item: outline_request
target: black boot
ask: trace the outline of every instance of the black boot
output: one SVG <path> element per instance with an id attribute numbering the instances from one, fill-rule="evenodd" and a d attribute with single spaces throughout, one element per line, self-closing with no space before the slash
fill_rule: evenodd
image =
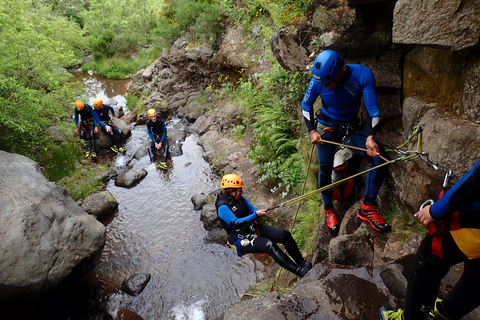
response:
<path id="1" fill-rule="evenodd" d="M 267 252 L 274 260 L 278 264 L 283 268 L 291 272 L 300 277 L 303 277 L 308 271 L 307 266 L 300 266 L 295 263 L 273 242 L 269 241 L 267 244 Z"/>

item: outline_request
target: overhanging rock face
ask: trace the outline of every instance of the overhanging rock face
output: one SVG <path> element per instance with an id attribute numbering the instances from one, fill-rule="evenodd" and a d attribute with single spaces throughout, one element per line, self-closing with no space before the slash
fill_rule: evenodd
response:
<path id="1" fill-rule="evenodd" d="M 393 38 L 393 43 L 410 44 L 416 44 L 433 45 L 447 47 L 454 51 L 463 49 L 474 46 L 478 43 L 480 32 L 480 3 L 475 0 L 400 0 L 396 2 L 394 13 Z"/>
<path id="2" fill-rule="evenodd" d="M 23 156 L 0 151 L 0 257 L 0 300 L 21 296 L 36 297 L 58 285 L 69 276 L 82 276 L 95 267 L 99 260 L 105 241 L 105 227 L 93 217 L 87 214 L 61 187 L 46 179 L 40 171 L 37 163 Z"/>

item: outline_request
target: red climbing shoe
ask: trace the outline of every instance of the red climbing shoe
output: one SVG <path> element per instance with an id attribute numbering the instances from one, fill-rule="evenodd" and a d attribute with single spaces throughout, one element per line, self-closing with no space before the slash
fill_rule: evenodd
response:
<path id="1" fill-rule="evenodd" d="M 335 208 L 333 207 L 330 209 L 324 209 L 326 219 L 328 228 L 332 233 L 337 234 L 339 230 L 339 223 L 336 214 Z"/>
<path id="2" fill-rule="evenodd" d="M 360 209 L 357 213 L 357 217 L 364 221 L 368 222 L 371 226 L 371 227 L 377 231 L 382 232 L 389 232 L 390 230 L 390 226 L 386 223 L 382 217 L 378 212 L 376 209 L 376 206 L 368 206 L 362 203 L 362 205 Z"/>

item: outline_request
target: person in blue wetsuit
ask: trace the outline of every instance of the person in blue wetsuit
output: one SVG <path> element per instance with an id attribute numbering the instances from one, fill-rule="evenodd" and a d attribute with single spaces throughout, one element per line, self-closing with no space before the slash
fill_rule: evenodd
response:
<path id="1" fill-rule="evenodd" d="M 328 140 L 366 149 L 366 152 L 355 149 L 353 151 L 360 154 L 369 160 L 371 168 L 380 164 L 380 149 L 374 138 L 378 126 L 380 113 L 378 109 L 374 75 L 370 68 L 357 64 L 345 64 L 343 59 L 336 51 L 326 50 L 318 55 L 314 62 L 312 71 L 313 77 L 309 83 L 302 102 L 302 111 L 312 144 L 316 144 L 319 164 L 318 185 L 322 187 L 331 184 L 334 156 L 336 149 L 335 145 L 323 142 Z M 382 232 L 388 232 L 391 228 L 377 211 L 376 197 L 385 175 L 385 169 L 381 168 L 368 172 L 367 177 L 365 197 L 361 207 L 356 216 L 367 222 L 376 230 Z M 332 198 L 332 188 L 322 192 L 325 216 L 329 230 L 333 233 L 338 233 L 339 224 Z M 368 115 L 366 121 L 366 129 L 359 128 L 360 121 L 358 113 L 362 102 L 362 96 Z M 319 96 L 322 103 L 321 112 L 314 113 L 314 103 Z"/>
<path id="2" fill-rule="evenodd" d="M 304 259 L 301 254 L 297 245 L 290 232 L 277 227 L 263 224 L 256 222 L 256 219 L 266 215 L 267 211 L 255 208 L 243 195 L 243 182 L 239 176 L 234 174 L 228 174 L 222 177 L 221 184 L 222 191 L 218 193 L 215 204 L 218 216 L 222 226 L 226 231 L 228 235 L 227 239 L 229 244 L 236 248 L 238 256 L 248 253 L 267 253 L 282 267 L 300 277 L 303 277 L 312 267 L 311 262 Z M 282 243 L 287 251 L 288 255 L 283 252 L 276 243 Z"/>
<path id="3" fill-rule="evenodd" d="M 113 144 L 110 149 L 115 152 L 125 153 L 125 151 L 120 145 L 120 140 L 122 136 L 123 131 L 114 124 L 110 117 L 109 113 L 111 113 L 113 117 L 115 117 L 115 113 L 112 106 L 103 104 L 103 100 L 100 98 L 96 98 L 93 103 L 94 109 L 94 117 L 97 123 L 101 126 L 102 130 L 106 132 L 111 137 Z"/>
<path id="4" fill-rule="evenodd" d="M 161 169 L 167 169 L 166 158 L 167 160 L 168 150 L 169 146 L 167 136 L 167 131 L 165 123 L 157 113 L 155 109 L 149 109 L 147 112 L 149 119 L 146 124 L 148 134 L 151 140 L 148 150 L 151 163 L 155 163 L 155 150 L 163 150 L 162 155 L 162 162 L 156 166 Z"/>
<path id="5" fill-rule="evenodd" d="M 480 305 L 480 163 L 480 159 L 471 170 L 465 175 L 433 205 L 426 206 L 414 215 L 422 224 L 429 227 L 432 223 L 436 223 L 436 233 L 432 232 L 426 235 L 419 247 L 410 274 L 405 302 L 405 310 L 399 309 L 395 311 L 389 306 L 382 306 L 379 312 L 381 320 L 418 320 L 427 319 L 429 312 L 437 319 L 453 320 L 462 318 Z M 437 297 L 441 281 L 452 266 L 464 261 L 464 272 L 450 293 L 442 300 Z"/>
<path id="6" fill-rule="evenodd" d="M 85 158 L 92 158 L 92 160 L 96 160 L 95 134 L 98 133 L 97 123 L 94 117 L 93 110 L 92 106 L 85 102 L 81 100 L 77 100 L 75 103 L 74 116 L 74 124 L 79 127 L 75 129 L 75 134 L 80 136 L 80 137 L 84 142 L 85 154 Z M 91 150 L 89 147 L 87 141 L 87 131 L 90 136 L 91 146 Z M 79 116 L 82 119 L 79 122 Z"/>

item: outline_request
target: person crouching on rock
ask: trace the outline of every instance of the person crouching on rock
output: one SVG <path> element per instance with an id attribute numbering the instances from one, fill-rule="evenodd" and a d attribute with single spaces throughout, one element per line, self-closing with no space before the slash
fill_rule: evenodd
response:
<path id="1" fill-rule="evenodd" d="M 148 134 L 151 140 L 148 150 L 151 163 L 154 164 L 155 162 L 155 150 L 161 150 L 163 147 L 162 158 L 162 162 L 156 166 L 161 169 L 167 169 L 166 161 L 168 153 L 168 146 L 167 131 L 165 123 L 157 113 L 155 109 L 148 109 L 147 114 L 149 119 L 146 124 Z"/>
<path id="2" fill-rule="evenodd" d="M 280 266 L 302 278 L 312 267 L 311 261 L 306 261 L 302 256 L 297 245 L 290 232 L 277 227 L 263 224 L 256 222 L 256 219 L 266 215 L 267 211 L 257 209 L 242 195 L 244 186 L 243 182 L 239 176 L 234 174 L 228 174 L 222 177 L 221 184 L 222 191 L 218 193 L 215 204 L 217 213 L 223 228 L 227 231 L 228 237 L 228 244 L 236 248 L 238 256 L 249 253 L 266 253 L 272 257 Z M 277 243 L 282 243 L 291 259 L 278 247 Z"/>

